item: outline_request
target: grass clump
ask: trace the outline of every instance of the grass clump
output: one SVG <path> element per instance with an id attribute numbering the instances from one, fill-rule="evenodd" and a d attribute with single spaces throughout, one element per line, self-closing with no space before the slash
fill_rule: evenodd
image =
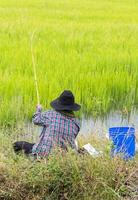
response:
<path id="1" fill-rule="evenodd" d="M 125 162 L 118 158 L 110 158 L 109 151 L 107 155 L 106 147 L 104 150 L 103 148 L 104 153 L 102 157 L 94 158 L 88 155 L 77 155 L 74 151 L 70 150 L 66 153 L 61 152 L 57 151 L 52 154 L 47 161 L 43 160 L 38 162 L 39 161 L 34 161 L 30 158 L 28 159 L 20 155 L 15 155 L 12 151 L 10 146 L 8 154 L 8 150 L 2 153 L 0 159 L 0 199 L 19 200 L 25 199 L 42 200 L 93 200 L 91 199 L 98 200 L 116 200 L 128 198 L 138 198 L 137 191 L 138 185 L 137 181 L 138 173 L 138 157 L 131 161 Z M 3 146 L 1 150 L 5 147 Z"/>

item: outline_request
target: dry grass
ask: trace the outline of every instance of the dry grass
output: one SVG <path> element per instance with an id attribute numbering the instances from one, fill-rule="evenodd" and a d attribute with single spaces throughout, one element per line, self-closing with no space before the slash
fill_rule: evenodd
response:
<path id="1" fill-rule="evenodd" d="M 71 150 L 65 154 L 59 152 L 59 151 L 52 155 L 47 162 L 43 161 L 39 162 L 34 161 L 23 156 L 18 156 L 13 153 L 11 146 L 11 140 L 10 136 L 5 135 L 5 137 L 1 132 L 1 136 L 5 142 L 1 143 L 0 148 L 0 199 L 3 200 L 50 200 L 97 200 L 109 200 L 138 199 L 138 154 L 134 160 L 126 162 L 118 158 L 110 158 L 109 147 L 108 141 L 104 139 L 103 140 L 92 136 L 87 141 L 87 138 L 80 138 L 78 142 L 82 145 L 86 142 L 90 142 L 98 149 L 103 150 L 104 154 L 98 158 L 94 158 L 88 155 L 79 155 Z M 8 144 L 8 148 L 6 147 Z"/>

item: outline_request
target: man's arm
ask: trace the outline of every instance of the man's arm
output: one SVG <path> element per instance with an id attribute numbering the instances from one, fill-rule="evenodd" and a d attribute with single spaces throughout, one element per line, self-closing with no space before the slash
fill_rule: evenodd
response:
<path id="1" fill-rule="evenodd" d="M 45 112 L 42 112 L 42 107 L 43 106 L 39 105 L 37 107 L 36 114 L 35 112 L 32 118 L 32 121 L 35 125 L 44 126 L 46 125 L 46 120 L 47 120 Z"/>

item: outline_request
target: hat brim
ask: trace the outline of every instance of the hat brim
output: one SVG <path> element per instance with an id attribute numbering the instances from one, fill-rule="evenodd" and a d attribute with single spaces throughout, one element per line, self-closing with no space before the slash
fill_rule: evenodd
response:
<path id="1" fill-rule="evenodd" d="M 54 100 L 50 103 L 51 107 L 58 111 L 62 111 L 66 110 L 71 111 L 76 111 L 80 110 L 81 106 L 79 104 L 75 103 L 71 105 L 64 105 L 60 103 L 58 98 Z"/>

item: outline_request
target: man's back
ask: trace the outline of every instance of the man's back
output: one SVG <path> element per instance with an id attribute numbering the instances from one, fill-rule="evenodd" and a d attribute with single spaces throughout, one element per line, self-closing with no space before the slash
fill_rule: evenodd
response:
<path id="1" fill-rule="evenodd" d="M 67 147 L 67 145 L 69 145 L 73 148 L 76 148 L 75 141 L 75 139 L 80 129 L 80 125 L 79 120 L 74 117 L 72 117 L 68 115 L 52 110 L 48 110 L 50 111 L 42 112 L 36 112 L 33 117 L 33 123 L 44 127 L 43 128 L 40 138 L 39 143 L 34 145 L 32 153 L 41 156 L 48 156 L 52 149 L 58 146 L 64 149 L 68 148 Z"/>

